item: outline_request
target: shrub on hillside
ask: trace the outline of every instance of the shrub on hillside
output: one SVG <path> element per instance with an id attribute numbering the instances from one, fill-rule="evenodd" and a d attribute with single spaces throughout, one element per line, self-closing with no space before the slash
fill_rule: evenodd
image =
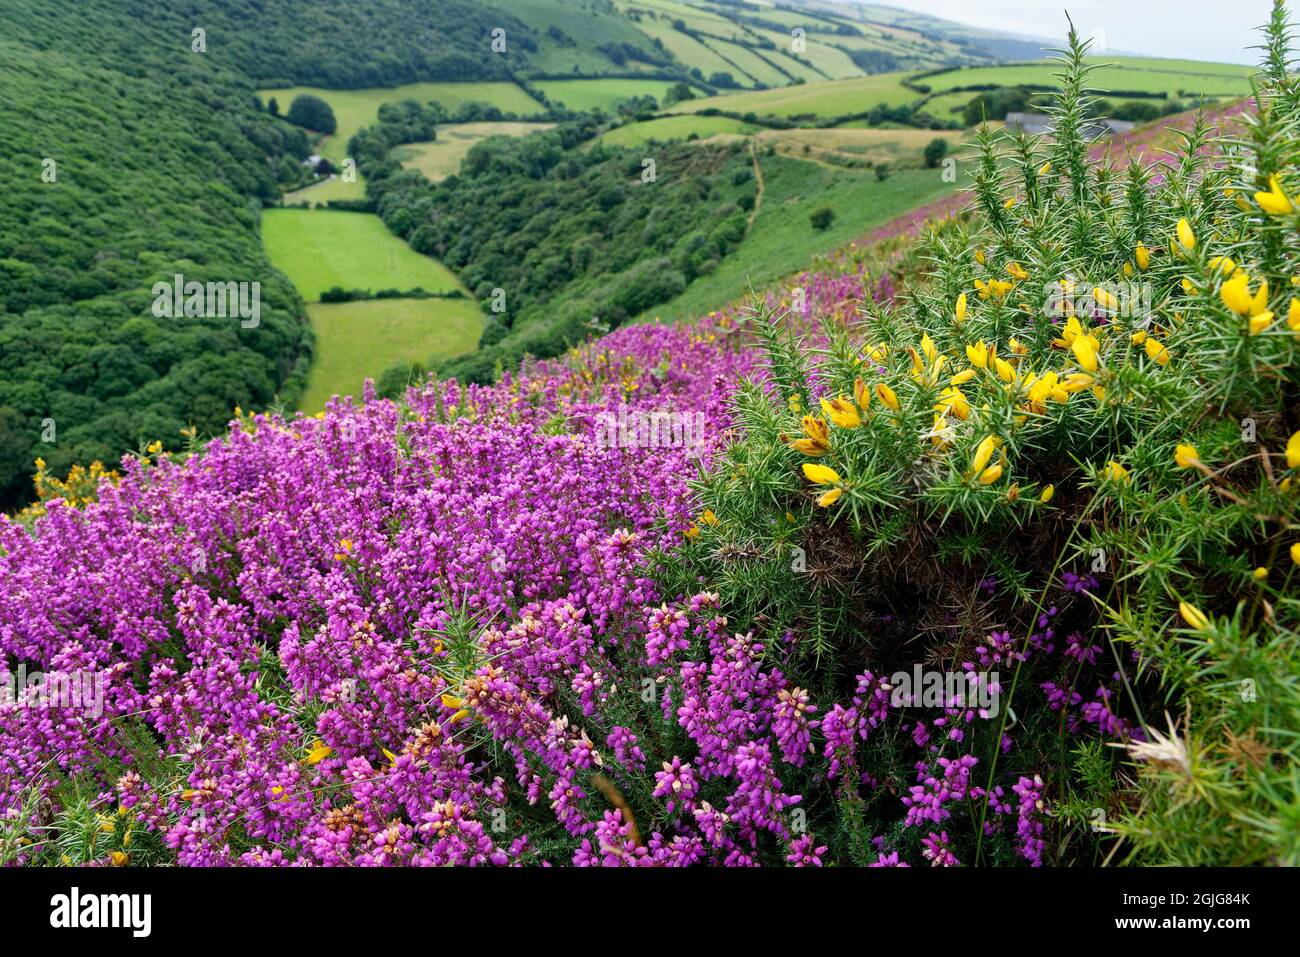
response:
<path id="1" fill-rule="evenodd" d="M 810 215 L 810 222 L 814 230 L 819 231 L 826 231 L 834 221 L 835 215 L 834 209 L 827 205 L 824 205 L 814 210 Z"/>
<path id="2" fill-rule="evenodd" d="M 1300 759 L 1300 606 L 1293 587 L 1300 567 L 1300 364 L 1300 297 L 1296 288 L 1300 101 L 1289 79 L 1281 13 L 1270 32 L 1268 84 L 1237 138 L 1215 144 L 1204 121 L 1186 133 L 1182 151 L 1157 174 L 1135 162 L 1116 176 L 1088 156 L 1085 48 L 1072 35 L 1053 141 L 982 132 L 976 220 L 936 229 L 920 252 L 932 273 L 895 307 L 871 307 L 856 326 L 829 321 L 814 341 L 764 307 L 750 323 L 764 341 L 769 376 L 743 385 L 733 399 L 740 437 L 698 488 L 700 518 L 687 547 L 664 557 L 663 591 L 713 590 L 733 632 L 752 635 L 766 664 L 795 686 L 777 707 L 787 730 L 783 783 L 803 794 L 826 781 L 821 801 L 805 805 L 808 827 L 839 861 L 927 859 L 933 863 L 1095 863 L 1107 859 L 1178 865 L 1300 863 L 1295 768 Z M 914 674 L 958 679 L 933 701 L 920 701 Z"/>

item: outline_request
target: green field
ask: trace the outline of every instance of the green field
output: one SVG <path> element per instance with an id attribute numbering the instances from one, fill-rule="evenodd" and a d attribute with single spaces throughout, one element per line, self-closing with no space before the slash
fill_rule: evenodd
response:
<path id="1" fill-rule="evenodd" d="M 885 73 L 847 79 L 692 100 L 677 104 L 671 109 L 677 113 L 693 113 L 710 107 L 734 113 L 754 112 L 758 115 L 773 115 L 785 117 L 807 114 L 819 116 L 839 116 L 863 112 L 878 104 L 893 106 L 906 105 L 920 98 L 917 93 L 902 86 L 899 82 L 907 73 Z"/>
<path id="2" fill-rule="evenodd" d="M 314 303 L 307 307 L 316 339 L 315 357 L 299 409 L 311 415 L 321 410 L 332 395 L 360 395 L 365 378 L 376 378 L 397 362 L 410 361 L 427 364 L 431 358 L 448 358 L 475 350 L 483 327 L 483 316 L 473 299 L 401 299 L 397 300 L 370 300 L 345 303 Z"/>
<path id="3" fill-rule="evenodd" d="M 536 86 L 542 90 L 550 100 L 562 103 L 571 109 L 585 111 L 600 109 L 610 112 L 619 101 L 636 96 L 650 95 L 661 101 L 666 93 L 675 84 L 669 81 L 608 78 L 604 79 L 570 79 L 537 81 Z"/>
<path id="4" fill-rule="evenodd" d="M 1141 92 L 1215 96 L 1237 96 L 1250 94 L 1249 76 L 1255 71 L 1252 67 L 1178 60 L 1142 58 L 1097 57 L 1091 60 L 1098 66 L 1089 76 L 1090 86 L 1099 91 L 1128 90 Z M 1055 85 L 1061 69 L 1059 64 L 1046 61 L 1040 64 L 962 68 L 926 78 L 920 82 L 938 92 L 957 87 L 989 84 L 1008 86 L 1024 84 Z"/>
<path id="5" fill-rule="evenodd" d="M 275 96 L 282 115 L 286 113 L 295 96 L 308 92 L 323 99 L 333 108 L 338 128 L 335 134 L 325 138 L 320 148 L 322 154 L 336 163 L 341 162 L 346 154 L 347 143 L 356 131 L 376 122 L 381 104 L 411 99 L 421 103 L 436 101 L 450 110 L 471 101 L 483 102 L 522 116 L 533 115 L 541 111 L 542 107 L 515 84 L 506 82 L 464 83 L 424 82 L 389 88 L 375 88 L 356 90 L 328 90 L 311 87 L 300 87 L 260 90 L 259 95 L 264 103 Z"/>
<path id="6" fill-rule="evenodd" d="M 747 74 L 766 86 L 773 87 L 783 86 L 791 82 L 790 74 L 797 65 L 787 58 L 776 56 L 773 51 L 764 51 L 760 54 L 749 48 L 732 43 L 710 39 L 709 44 L 722 55 L 726 57 Z M 734 75 L 735 69 L 728 68 Z"/>
<path id="7" fill-rule="evenodd" d="M 656 118 L 643 122 L 629 124 L 609 131 L 601 137 L 601 142 L 613 146 L 638 148 L 653 141 L 685 140 L 693 133 L 698 135 L 701 139 L 720 134 L 748 135 L 757 131 L 758 127 L 728 117 L 716 116 L 697 116 L 688 114 Z"/>
<path id="8" fill-rule="evenodd" d="M 334 200 L 356 200 L 365 198 L 365 187 L 360 177 L 351 182 L 345 182 L 340 176 L 336 175 L 326 180 L 285 194 L 282 199 L 283 206 L 310 206 L 323 205 Z"/>
<path id="9" fill-rule="evenodd" d="M 394 148 L 391 155 L 409 169 L 419 169 L 430 181 L 437 182 L 458 172 L 462 161 L 473 145 L 490 136 L 522 136 L 552 128 L 555 124 L 516 122 L 480 122 L 461 124 L 449 124 L 438 127 L 436 140 L 431 142 L 413 143 Z"/>
<path id="10" fill-rule="evenodd" d="M 879 182 L 872 174 L 840 171 L 822 165 L 778 156 L 761 158 L 766 184 L 761 209 L 748 236 L 711 274 L 697 278 L 682 294 L 638 317 L 638 321 L 689 319 L 741 298 L 751 285 L 756 289 L 806 267 L 813 257 L 840 247 L 871 229 L 958 188 L 953 184 L 943 182 L 938 169 L 902 170 Z M 836 210 L 836 219 L 829 229 L 817 233 L 810 224 L 809 213 L 825 204 Z"/>
<path id="11" fill-rule="evenodd" d="M 368 213 L 298 209 L 266 209 L 262 221 L 263 244 L 274 266 L 286 274 L 306 302 L 318 301 L 322 292 L 336 286 L 348 289 L 409 289 L 419 287 L 431 292 L 450 291 L 461 287 L 452 272 L 432 258 L 417 253 L 385 227 L 379 217 Z"/>

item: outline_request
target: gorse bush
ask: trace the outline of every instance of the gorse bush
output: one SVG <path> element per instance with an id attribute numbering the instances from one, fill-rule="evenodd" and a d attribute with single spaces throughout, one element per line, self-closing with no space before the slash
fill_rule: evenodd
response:
<path id="1" fill-rule="evenodd" d="M 915 666 L 998 675 L 998 717 L 984 721 L 970 693 L 941 710 L 905 710 L 869 734 L 870 759 L 855 758 L 871 788 L 846 780 L 823 805 L 825 835 L 838 828 L 846 851 L 873 833 L 899 848 L 898 799 L 911 786 L 904 826 L 928 799 L 945 831 L 920 840 L 926 857 L 955 853 L 966 863 L 998 860 L 997 812 L 1009 803 L 1019 811 L 1011 849 L 1037 863 L 1112 860 L 1186 864 L 1300 863 L 1298 612 L 1293 582 L 1300 559 L 1300 412 L 1296 400 L 1300 299 L 1295 269 L 1299 135 L 1283 13 L 1272 22 L 1256 108 L 1228 122 L 1215 142 L 1204 119 L 1186 134 L 1182 151 L 1155 169 L 1091 159 L 1083 133 L 1090 106 L 1083 44 L 1071 35 L 1051 141 L 983 132 L 975 181 L 976 216 L 935 229 L 923 244 L 928 276 L 900 300 L 867 309 L 855 325 L 830 322 L 810 343 L 765 308 L 752 321 L 766 342 L 768 376 L 740 386 L 733 402 L 742 438 L 698 487 L 707 518 L 694 544 L 665 560 L 672 586 L 706 579 L 738 627 L 784 649 L 788 676 L 824 701 L 855 693 L 855 708 L 821 718 L 826 747 L 864 735 L 871 682 Z M 974 805 L 946 822 L 952 802 Z M 853 751 L 834 752 L 826 776 Z"/>

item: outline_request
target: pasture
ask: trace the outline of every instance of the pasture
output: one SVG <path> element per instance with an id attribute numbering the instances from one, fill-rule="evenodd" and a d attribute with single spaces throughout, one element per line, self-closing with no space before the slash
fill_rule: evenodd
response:
<path id="1" fill-rule="evenodd" d="M 376 378 L 392 365 L 404 361 L 427 363 L 432 358 L 448 358 L 475 350 L 483 325 L 483 316 L 473 299 L 433 299 L 368 300 L 344 303 L 311 303 L 308 310 L 316 340 L 314 360 L 299 409 L 311 415 L 323 409 L 332 395 L 360 395 L 365 378 Z"/>
<path id="2" fill-rule="evenodd" d="M 1250 93 L 1249 77 L 1254 70 L 1250 67 L 1227 64 L 1199 63 L 1191 61 L 1097 56 L 1090 59 L 1095 68 L 1088 76 L 1089 87 L 1102 92 L 1119 91 L 1214 96 L 1242 96 Z M 1037 64 L 960 68 L 919 80 L 936 92 L 978 85 L 1014 86 L 1024 84 L 1055 86 L 1062 66 L 1050 60 Z"/>
<path id="3" fill-rule="evenodd" d="M 712 273 L 698 278 L 679 296 L 640 315 L 638 321 L 658 319 L 677 321 L 697 316 L 745 296 L 750 288 L 757 290 L 805 267 L 814 257 L 841 247 L 876 226 L 954 190 L 954 184 L 943 182 L 938 169 L 914 169 L 897 172 L 880 182 L 873 174 L 843 170 L 780 155 L 761 159 L 766 184 L 761 208 L 749 233 L 734 253 L 726 257 Z M 838 213 L 834 223 L 824 231 L 813 230 L 809 217 L 812 210 L 827 204 Z"/>
<path id="4" fill-rule="evenodd" d="M 491 136 L 523 136 L 552 128 L 555 124 L 502 121 L 443 125 L 438 128 L 436 141 L 407 144 L 393 149 L 392 156 L 406 168 L 420 170 L 430 181 L 437 182 L 458 172 L 461 163 L 473 145 Z"/>
<path id="5" fill-rule="evenodd" d="M 661 117 L 643 122 L 629 124 L 610 130 L 601 137 L 601 142 L 611 146 L 638 148 L 654 141 L 662 142 L 688 139 L 693 133 L 702 139 L 721 134 L 734 135 L 747 135 L 755 132 L 760 128 L 735 119 L 719 116 L 700 116 L 685 114 Z"/>
<path id="6" fill-rule="evenodd" d="M 668 81 L 648 79 L 644 80 L 636 79 L 605 78 L 601 79 L 570 79 L 537 81 L 536 86 L 542 90 L 551 101 L 562 103 L 571 109 L 585 111 L 600 109 L 611 112 L 618 102 L 637 96 L 650 95 L 660 102 L 674 84 Z"/>
<path id="7" fill-rule="evenodd" d="M 365 195 L 364 183 L 360 177 L 351 182 L 345 182 L 338 174 L 324 181 L 284 194 L 282 201 L 283 206 L 303 206 L 307 207 L 322 206 L 331 201 L 364 199 Z"/>
<path id="8" fill-rule="evenodd" d="M 286 113 L 295 96 L 307 93 L 320 97 L 332 107 L 337 123 L 336 134 L 324 138 L 320 146 L 320 153 L 338 164 L 346 155 L 347 143 L 357 130 L 376 123 L 381 104 L 411 99 L 421 103 L 436 101 L 451 111 L 467 102 L 481 102 L 521 116 L 534 115 L 543 108 L 514 83 L 504 82 L 462 83 L 440 82 L 423 82 L 388 88 L 374 88 L 355 90 L 330 90 L 311 87 L 298 87 L 260 90 L 259 95 L 264 103 L 274 96 L 282 114 Z"/>
<path id="9" fill-rule="evenodd" d="M 899 81 L 909 74 L 899 72 L 860 77 L 699 99 L 676 104 L 672 109 L 675 113 L 694 113 L 710 108 L 741 114 L 750 113 L 788 117 L 806 115 L 833 117 L 865 112 L 878 104 L 893 106 L 906 105 L 920 98 L 918 94 L 902 86 Z"/>
<path id="10" fill-rule="evenodd" d="M 273 265 L 287 275 L 306 302 L 318 302 L 322 292 L 336 286 L 348 289 L 408 289 L 419 287 L 431 292 L 447 292 L 461 287 L 453 273 L 437 261 L 412 250 L 405 242 L 390 232 L 379 217 L 364 213 L 294 208 L 265 210 L 262 220 L 262 241 Z"/>

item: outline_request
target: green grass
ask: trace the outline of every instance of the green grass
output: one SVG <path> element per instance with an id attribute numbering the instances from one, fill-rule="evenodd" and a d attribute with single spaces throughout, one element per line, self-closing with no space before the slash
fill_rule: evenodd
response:
<path id="1" fill-rule="evenodd" d="M 830 45 L 831 37 L 825 34 L 808 33 L 805 37 L 805 49 L 803 53 L 794 54 L 792 50 L 792 36 L 788 31 L 784 33 L 766 30 L 758 30 L 760 35 L 773 41 L 778 51 L 798 57 L 811 63 L 815 69 L 829 79 L 839 79 L 862 76 L 862 70 L 855 65 L 845 52 Z M 809 82 L 823 78 L 795 62 Z"/>
<path id="2" fill-rule="evenodd" d="M 1253 67 L 1179 60 L 1105 57 L 1090 58 L 1097 68 L 1090 73 L 1088 82 L 1091 87 L 1100 91 L 1119 90 L 1175 94 L 1180 90 L 1190 95 L 1246 95 L 1251 91 L 1248 78 L 1254 71 Z M 922 82 L 937 92 L 955 87 L 988 84 L 1014 86 L 1019 84 L 1056 85 L 1061 68 L 1058 63 L 1044 62 L 1040 64 L 965 68 L 926 78 Z"/>
<path id="3" fill-rule="evenodd" d="M 710 107 L 737 113 L 753 112 L 761 116 L 767 114 L 785 117 L 796 115 L 837 116 L 865 112 L 877 104 L 895 106 L 907 104 L 919 99 L 918 94 L 901 86 L 899 80 L 909 74 L 899 72 L 806 84 L 764 91 L 749 92 L 687 101 L 672 107 L 677 113 L 696 112 Z"/>
<path id="4" fill-rule="evenodd" d="M 659 39 L 663 44 L 664 48 L 685 65 L 698 68 L 707 76 L 718 71 L 730 72 L 739 82 L 753 85 L 753 77 L 738 75 L 737 70 L 725 57 L 729 57 L 730 53 L 721 51 L 671 27 L 670 23 L 647 19 L 638 24 L 640 31 L 652 39 Z"/>
<path id="5" fill-rule="evenodd" d="M 390 233 L 378 217 L 369 213 L 298 209 L 266 209 L 262 221 L 263 244 L 273 265 L 287 275 L 305 301 L 316 302 L 324 290 L 337 286 L 347 289 L 408 289 L 419 287 L 431 292 L 446 291 L 462 288 L 453 273 L 434 259 L 415 252 L 399 238 Z"/>
<path id="6" fill-rule="evenodd" d="M 728 117 L 714 116 L 696 116 L 688 114 L 663 117 L 643 122 L 629 124 L 609 131 L 602 136 L 601 141 L 607 145 L 634 148 L 638 148 L 653 141 L 662 142 L 687 139 L 693 132 L 703 139 L 718 134 L 747 135 L 756 131 L 758 127 Z"/>
<path id="7" fill-rule="evenodd" d="M 529 71 L 544 75 L 593 74 L 620 72 L 630 67 L 617 67 L 597 49 L 600 45 L 628 43 L 648 52 L 654 49 L 650 42 L 636 26 L 612 11 L 607 15 L 594 16 L 590 4 L 576 3 L 571 0 L 507 0 L 494 6 L 531 25 L 541 35 L 538 48 L 529 54 Z M 544 35 L 550 27 L 558 28 L 571 42 L 554 42 Z"/>
<path id="8" fill-rule="evenodd" d="M 332 395 L 359 395 L 366 377 L 375 378 L 400 361 L 427 363 L 432 358 L 448 358 L 476 350 L 484 319 L 475 301 L 464 299 L 401 299 L 310 304 L 308 310 L 316 338 L 316 355 L 299 408 L 310 415 L 322 410 Z"/>
<path id="9" fill-rule="evenodd" d="M 942 181 L 939 170 L 929 169 L 899 171 L 881 183 L 870 173 L 846 172 L 782 156 L 766 157 L 761 158 L 766 183 L 761 210 L 745 240 L 709 275 L 698 278 L 680 296 L 637 317 L 637 321 L 664 320 L 677 321 L 697 316 L 745 296 L 751 285 L 755 290 L 805 267 L 813 257 L 842 246 L 871 229 L 957 188 Z M 824 232 L 813 231 L 808 214 L 824 204 L 836 210 L 836 221 Z"/>
<path id="10" fill-rule="evenodd" d="M 735 64 L 746 73 L 765 85 L 771 87 L 783 86 L 792 82 L 791 78 L 783 73 L 771 61 L 775 59 L 780 67 L 793 75 L 793 64 L 784 58 L 774 58 L 772 51 L 765 51 L 761 54 L 741 45 L 713 39 L 708 39 L 710 46 Z M 727 67 L 728 71 L 735 74 L 735 68 Z"/>
<path id="11" fill-rule="evenodd" d="M 674 84 L 668 81 L 609 78 L 601 79 L 574 79 L 537 81 L 536 86 L 542 90 L 550 100 L 563 103 L 571 109 L 584 111 L 598 109 L 612 111 L 616 103 L 634 96 L 650 95 L 661 101 L 666 93 Z"/>
<path id="12" fill-rule="evenodd" d="M 281 202 L 287 206 L 314 206 L 337 200 L 353 200 L 365 198 L 365 187 L 360 177 L 351 182 L 346 182 L 337 175 L 328 180 L 284 194 Z"/>
<path id="13" fill-rule="evenodd" d="M 507 82 L 468 83 L 424 82 L 389 88 L 375 88 L 356 90 L 328 90 L 311 87 L 300 87 L 260 90 L 259 95 L 264 103 L 275 96 L 282 115 L 287 112 L 295 96 L 308 92 L 323 99 L 333 108 L 338 127 L 335 135 L 325 138 L 320 148 L 322 154 L 338 164 L 346 155 L 347 143 L 356 131 L 377 122 L 379 108 L 382 104 L 410 99 L 423 103 L 437 101 L 450 110 L 470 101 L 485 102 L 502 110 L 524 116 L 537 114 L 543 108 L 515 84 Z"/>
<path id="14" fill-rule="evenodd" d="M 438 127 L 436 141 L 409 144 L 395 148 L 391 155 L 409 169 L 419 169 L 430 181 L 437 182 L 458 172 L 461 163 L 473 145 L 490 136 L 521 136 L 552 128 L 554 124 L 515 122 L 479 122 L 462 124 L 449 124 Z"/>

